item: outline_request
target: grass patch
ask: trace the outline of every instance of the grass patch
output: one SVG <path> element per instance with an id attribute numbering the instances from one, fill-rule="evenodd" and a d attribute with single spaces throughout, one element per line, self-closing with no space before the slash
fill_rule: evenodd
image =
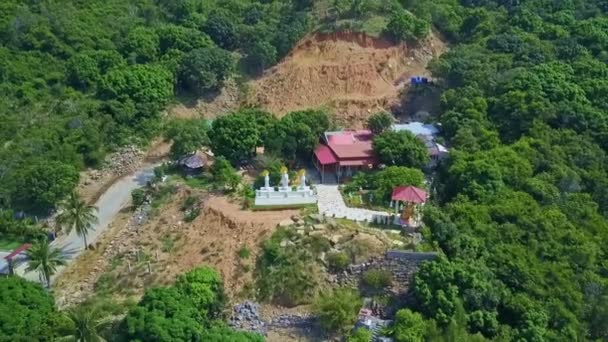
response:
<path id="1" fill-rule="evenodd" d="M 11 251 L 22 245 L 24 242 L 17 240 L 8 239 L 4 238 L 0 238 L 0 250 L 5 251 Z"/>
<path id="2" fill-rule="evenodd" d="M 121 265 L 122 265 L 123 259 L 123 255 L 121 254 L 117 254 L 119 255 L 115 255 L 110 261 L 110 269 L 111 271 L 114 270 Z"/>
<path id="3" fill-rule="evenodd" d="M 162 252 L 166 253 L 170 253 L 174 248 L 174 241 L 170 235 L 166 235 L 163 239 L 162 244 Z"/>
<path id="4" fill-rule="evenodd" d="M 251 251 L 247 246 L 243 246 L 237 251 L 237 255 L 242 259 L 248 259 L 251 255 Z"/>
<path id="5" fill-rule="evenodd" d="M 184 177 L 183 180 L 184 182 L 188 187 L 202 189 L 207 189 L 212 186 L 211 185 L 211 184 L 207 178 L 206 178 L 198 176 L 194 177 Z"/>

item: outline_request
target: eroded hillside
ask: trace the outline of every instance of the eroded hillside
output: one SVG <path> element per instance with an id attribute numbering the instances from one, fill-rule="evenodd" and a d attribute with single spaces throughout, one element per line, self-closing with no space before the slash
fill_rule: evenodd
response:
<path id="1" fill-rule="evenodd" d="M 278 65 L 270 69 L 259 79 L 251 82 L 250 104 L 258 105 L 279 116 L 291 111 L 315 107 L 327 106 L 332 109 L 340 122 L 353 126 L 361 125 L 370 112 L 383 108 L 388 108 L 396 104 L 401 90 L 408 86 L 409 77 L 415 75 L 429 75 L 426 66 L 430 60 L 444 52 L 447 46 L 434 35 L 416 47 L 409 47 L 405 44 L 394 44 L 382 39 L 370 37 L 362 33 L 335 33 L 333 34 L 316 34 L 305 39 Z"/>

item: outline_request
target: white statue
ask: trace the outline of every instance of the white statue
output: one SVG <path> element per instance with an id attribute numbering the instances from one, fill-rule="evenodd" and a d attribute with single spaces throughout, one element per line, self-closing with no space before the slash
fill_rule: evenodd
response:
<path id="1" fill-rule="evenodd" d="M 290 191 L 288 171 L 286 167 L 282 167 L 281 170 L 281 191 Z"/>
<path id="2" fill-rule="evenodd" d="M 310 187 L 306 186 L 306 175 L 305 170 L 301 170 L 299 174 L 300 174 L 300 183 L 299 190 L 303 190 L 306 191 L 310 189 L 308 188 Z"/>
<path id="3" fill-rule="evenodd" d="M 264 186 L 267 191 L 270 187 L 269 180 L 269 176 L 267 173 L 264 178 L 264 184 L 265 184 Z"/>

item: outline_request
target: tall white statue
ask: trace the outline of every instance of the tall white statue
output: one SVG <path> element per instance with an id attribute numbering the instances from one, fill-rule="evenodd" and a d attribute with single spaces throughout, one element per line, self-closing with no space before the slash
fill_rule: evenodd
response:
<path id="1" fill-rule="evenodd" d="M 266 170 L 263 171 L 264 177 L 264 188 L 267 192 L 268 191 L 271 189 L 270 186 L 269 172 Z"/>
<path id="2" fill-rule="evenodd" d="M 286 167 L 282 167 L 281 170 L 281 190 L 285 191 L 289 191 L 290 189 L 289 184 L 289 180 L 288 171 Z"/>
<path id="3" fill-rule="evenodd" d="M 304 169 L 301 169 L 299 173 L 300 179 L 300 183 L 299 190 L 308 190 L 309 188 L 310 187 L 306 186 L 306 173 Z"/>

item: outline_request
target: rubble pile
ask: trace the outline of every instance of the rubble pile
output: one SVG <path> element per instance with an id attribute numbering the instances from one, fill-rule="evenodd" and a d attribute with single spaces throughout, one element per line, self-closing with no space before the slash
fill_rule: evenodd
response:
<path id="1" fill-rule="evenodd" d="M 260 313 L 260 308 L 259 304 L 248 301 L 234 306 L 233 310 L 233 314 L 229 321 L 229 325 L 234 328 L 237 329 L 266 335 L 267 331 L 267 323 L 262 320 Z"/>
<path id="2" fill-rule="evenodd" d="M 250 301 L 246 301 L 233 307 L 233 314 L 229 321 L 229 325 L 233 328 L 240 330 L 256 333 L 266 336 L 269 328 L 281 328 L 283 329 L 294 328 L 310 332 L 318 328 L 317 320 L 315 316 L 308 314 L 302 315 L 286 314 L 282 314 L 274 317 L 268 322 L 262 319 L 260 311 L 260 305 Z"/>

